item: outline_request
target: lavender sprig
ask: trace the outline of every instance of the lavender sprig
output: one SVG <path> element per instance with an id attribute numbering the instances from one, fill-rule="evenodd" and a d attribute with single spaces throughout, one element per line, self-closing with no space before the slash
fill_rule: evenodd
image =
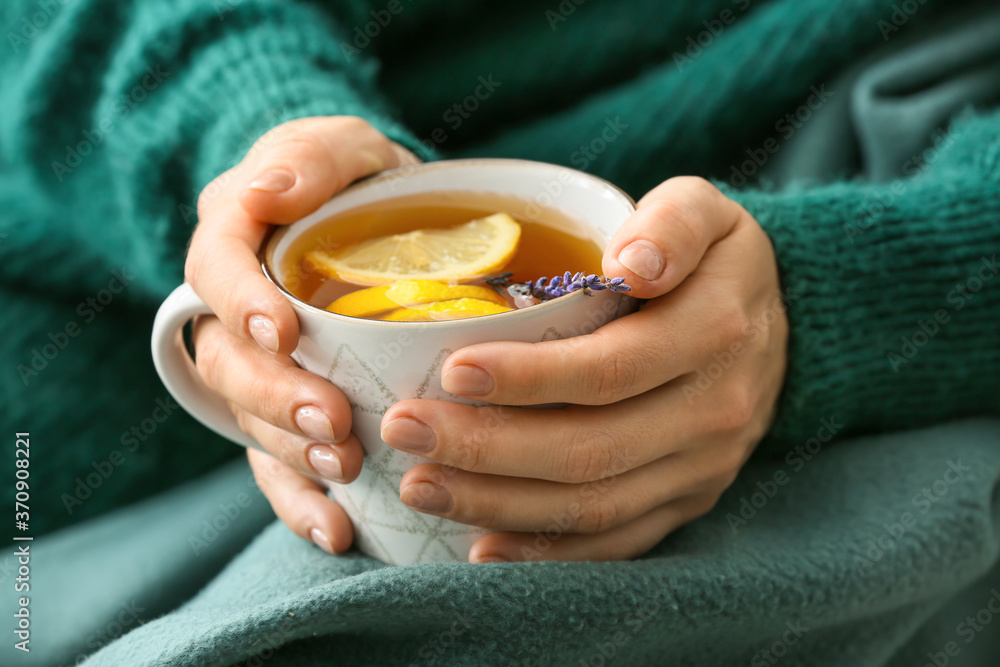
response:
<path id="1" fill-rule="evenodd" d="M 485 281 L 495 288 L 506 287 L 509 293 L 514 296 L 528 296 L 542 302 L 581 290 L 589 297 L 593 292 L 607 289 L 614 292 L 630 292 L 632 288 L 624 282 L 624 278 L 609 278 L 595 274 L 586 274 L 579 272 L 572 274 L 568 271 L 561 276 L 541 277 L 536 280 L 519 283 L 511 283 L 509 273 Z"/>

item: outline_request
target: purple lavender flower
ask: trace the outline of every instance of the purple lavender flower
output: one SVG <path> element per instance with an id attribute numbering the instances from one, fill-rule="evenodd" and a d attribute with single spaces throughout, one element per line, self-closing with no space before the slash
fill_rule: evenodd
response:
<path id="1" fill-rule="evenodd" d="M 501 287 L 506 287 L 508 293 L 515 297 L 529 297 L 542 302 L 581 290 L 588 296 L 593 292 L 607 289 L 616 292 L 631 292 L 631 287 L 626 284 L 623 278 L 609 278 L 595 274 L 586 274 L 579 272 L 572 274 L 567 270 L 564 274 L 551 277 L 541 277 L 533 281 L 528 281 L 520 283 L 511 283 L 511 273 L 505 273 L 493 278 L 489 278 L 485 281 L 499 291 Z"/>

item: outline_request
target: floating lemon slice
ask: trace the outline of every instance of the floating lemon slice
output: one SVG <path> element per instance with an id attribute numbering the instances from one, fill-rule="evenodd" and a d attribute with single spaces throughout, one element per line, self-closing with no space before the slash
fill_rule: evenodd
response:
<path id="1" fill-rule="evenodd" d="M 437 321 L 462 319 L 511 311 L 511 308 L 489 301 L 473 298 L 461 298 L 453 300 L 438 302 L 423 308 L 400 308 L 392 311 L 380 319 L 388 321 Z"/>
<path id="2" fill-rule="evenodd" d="M 476 285 L 449 285 L 440 281 L 426 280 L 404 280 L 385 286 L 377 286 L 354 291 L 332 302 L 326 309 L 332 312 L 355 317 L 368 317 L 403 307 L 408 308 L 425 304 L 469 297 L 502 305 L 507 305 L 505 299 L 492 289 Z"/>
<path id="3" fill-rule="evenodd" d="M 305 254 L 317 271 L 329 277 L 361 285 L 386 285 L 399 280 L 414 279 L 454 281 L 465 280 L 497 272 L 509 262 L 517 251 L 521 230 L 520 225 L 507 213 L 499 213 L 448 229 L 425 229 L 367 240 L 341 249 L 333 253 L 315 249 Z"/>

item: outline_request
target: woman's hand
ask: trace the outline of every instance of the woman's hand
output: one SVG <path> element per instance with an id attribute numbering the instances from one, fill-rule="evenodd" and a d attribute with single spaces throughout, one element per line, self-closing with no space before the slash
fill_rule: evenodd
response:
<path id="1" fill-rule="evenodd" d="M 261 271 L 256 254 L 271 223 L 287 224 L 311 213 L 351 182 L 366 175 L 418 161 L 414 155 L 390 141 L 363 120 L 350 117 L 319 117 L 295 120 L 271 130 L 258 141 L 240 164 L 221 175 L 202 191 L 198 204 L 199 224 L 193 236 L 185 268 L 185 278 L 217 316 L 197 318 L 193 331 L 197 369 L 208 386 L 226 398 L 242 429 L 257 440 L 272 456 L 250 449 L 247 453 L 258 484 L 277 514 L 298 536 L 311 540 L 330 553 L 347 550 L 353 541 L 353 527 L 345 512 L 327 494 L 319 479 L 349 483 L 360 473 L 364 450 L 351 432 L 351 412 L 347 398 L 327 380 L 301 369 L 288 356 L 298 346 L 298 322 L 293 309 Z"/>
<path id="2" fill-rule="evenodd" d="M 668 180 L 647 194 L 610 244 L 602 260 L 605 275 L 625 278 L 635 296 L 648 299 L 639 311 L 605 325 L 590 335 L 538 343 L 495 342 L 469 346 L 452 354 L 442 369 L 444 390 L 497 405 L 473 407 L 445 401 L 407 400 L 392 406 L 382 421 L 382 438 L 393 447 L 438 461 L 416 466 L 403 475 L 400 499 L 417 510 L 500 531 L 480 538 L 470 552 L 470 561 L 611 560 L 640 556 L 677 528 L 708 512 L 731 483 L 770 424 L 784 378 L 788 326 L 771 242 L 749 213 L 702 178 L 684 177 Z M 561 402 L 573 404 L 563 409 L 532 409 L 512 407 Z"/>

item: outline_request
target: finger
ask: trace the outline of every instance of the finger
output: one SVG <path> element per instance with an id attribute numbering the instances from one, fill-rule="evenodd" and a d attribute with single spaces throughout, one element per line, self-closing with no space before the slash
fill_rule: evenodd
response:
<path id="1" fill-rule="evenodd" d="M 449 356 L 442 368 L 442 388 L 450 393 L 504 405 L 533 405 L 562 402 L 585 405 L 605 405 L 638 395 L 673 379 L 708 365 L 718 355 L 742 356 L 748 349 L 744 344 L 750 326 L 737 294 L 724 294 L 696 277 L 668 295 L 646 303 L 641 310 L 608 323 L 590 334 L 536 343 L 502 341 L 478 344 L 462 348 Z"/>
<path id="2" fill-rule="evenodd" d="M 631 295 L 642 298 L 652 298 L 670 291 L 694 271 L 708 247 L 728 234 L 746 212 L 707 181 L 696 177 L 677 177 L 668 180 L 656 187 L 640 200 L 636 210 L 614 235 L 603 256 L 603 272 L 610 277 L 622 277 L 632 288 Z"/>
<path id="3" fill-rule="evenodd" d="M 575 483 L 583 483 L 619 474 L 676 452 L 704 446 L 721 439 L 746 438 L 748 446 L 752 433 L 744 433 L 755 406 L 724 383 L 714 391 L 704 393 L 697 402 L 689 403 L 681 386 L 667 385 L 610 407 L 590 408 L 578 406 L 549 410 L 489 406 L 475 407 L 447 401 L 427 400 L 406 400 L 391 406 L 382 419 L 381 438 L 391 446 L 469 472 Z M 734 469 L 741 464 L 734 453 L 732 459 L 719 464 Z"/>
<path id="4" fill-rule="evenodd" d="M 407 471 L 400 483 L 400 500 L 418 511 L 493 530 L 527 532 L 554 529 L 574 533 L 599 533 L 630 521 L 661 505 L 687 495 L 715 490 L 721 493 L 735 478 L 738 468 L 726 469 L 718 462 L 720 449 L 731 443 L 701 448 L 663 457 L 650 463 L 614 476 L 582 484 L 571 484 L 532 479 L 480 474 L 452 468 L 447 475 L 439 464 L 421 464 Z"/>
<path id="5" fill-rule="evenodd" d="M 276 515 L 299 537 L 313 542 L 328 553 L 337 554 L 349 549 L 353 541 L 353 526 L 345 511 L 334 501 L 327 496 L 326 489 L 320 484 L 303 476 L 285 464 L 263 452 L 249 449 L 248 458 L 258 486 L 271 505 Z"/>
<path id="6" fill-rule="evenodd" d="M 185 279 L 232 333 L 247 341 L 252 341 L 270 353 L 288 355 L 297 347 L 299 331 L 297 318 L 291 306 L 274 284 L 266 278 L 261 270 L 257 253 L 269 226 L 253 219 L 226 195 L 219 195 L 227 203 L 214 205 L 212 212 L 202 210 L 206 205 L 199 202 L 199 224 L 194 233 L 185 265 Z"/>
<path id="7" fill-rule="evenodd" d="M 265 134 L 250 150 L 244 160 L 247 164 L 242 173 L 244 182 L 238 196 L 243 209 L 254 219 L 268 222 L 287 223 L 295 221 L 316 210 L 332 196 L 361 177 L 401 165 L 406 155 L 395 149 L 389 140 L 363 119 L 349 116 L 304 118 L 286 123 Z"/>
<path id="8" fill-rule="evenodd" d="M 259 442 L 266 451 L 294 471 L 318 481 L 322 479 L 337 483 L 350 483 L 360 474 L 364 455 L 362 446 L 355 436 L 351 435 L 342 443 L 323 443 L 299 436 L 274 426 L 230 403 L 231 408 L 241 429 Z"/>
<path id="9" fill-rule="evenodd" d="M 482 537 L 473 545 L 469 555 L 469 562 L 574 561 L 610 561 L 631 559 L 643 555 L 662 540 L 667 535 L 683 525 L 707 513 L 715 504 L 718 495 L 707 494 L 686 497 L 658 507 L 621 526 L 597 534 L 581 534 L 557 532 L 554 540 L 551 533 L 496 532 Z"/>
<path id="10" fill-rule="evenodd" d="M 291 222 L 315 210 L 335 192 L 357 178 L 399 164 L 401 155 L 384 136 L 359 119 L 337 117 L 305 119 L 286 124 L 265 135 L 240 165 L 220 176 L 198 199 L 199 224 L 194 233 L 185 266 L 185 279 L 231 332 L 247 340 L 253 340 L 269 352 L 289 355 L 298 342 L 298 321 L 290 304 L 261 272 L 257 253 L 271 222 Z M 261 188 L 273 187 L 283 173 L 294 179 L 283 192 L 268 191 Z"/>
<path id="11" fill-rule="evenodd" d="M 267 354 L 251 343 L 235 338 L 215 316 L 197 319 L 194 336 L 196 365 L 202 378 L 209 387 L 248 412 L 282 429 L 319 441 L 342 442 L 350 435 L 352 421 L 349 401 L 336 387 L 321 377 L 300 368 L 290 358 Z"/>

